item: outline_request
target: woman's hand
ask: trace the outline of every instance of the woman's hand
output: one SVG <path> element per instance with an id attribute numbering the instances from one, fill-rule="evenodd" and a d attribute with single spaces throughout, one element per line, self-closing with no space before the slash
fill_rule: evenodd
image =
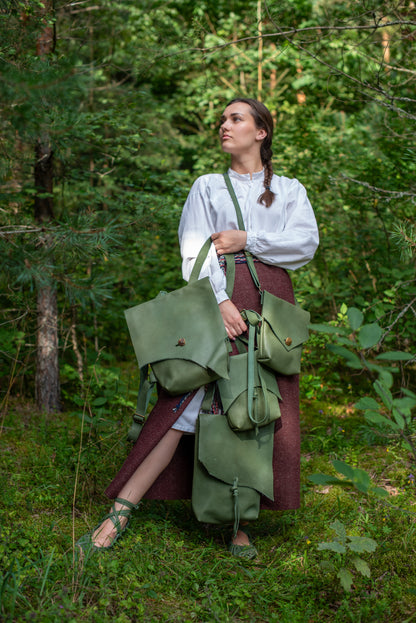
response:
<path id="1" fill-rule="evenodd" d="M 233 340 L 239 335 L 243 333 L 247 330 L 247 326 L 242 318 L 240 313 L 237 308 L 231 300 L 228 299 L 219 304 L 219 308 L 222 316 L 227 334 L 230 339 Z"/>
<path id="2" fill-rule="evenodd" d="M 247 232 L 242 230 L 227 230 L 210 235 L 214 244 L 217 254 L 220 255 L 239 252 L 245 248 L 247 240 Z"/>

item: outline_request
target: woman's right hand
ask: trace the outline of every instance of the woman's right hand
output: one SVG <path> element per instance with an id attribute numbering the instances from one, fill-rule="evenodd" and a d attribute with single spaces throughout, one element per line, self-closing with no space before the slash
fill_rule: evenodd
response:
<path id="1" fill-rule="evenodd" d="M 247 330 L 247 326 L 242 318 L 240 313 L 237 308 L 231 300 L 228 299 L 219 304 L 219 308 L 223 319 L 226 331 L 228 336 L 231 340 L 235 340 L 235 338 L 243 333 Z"/>

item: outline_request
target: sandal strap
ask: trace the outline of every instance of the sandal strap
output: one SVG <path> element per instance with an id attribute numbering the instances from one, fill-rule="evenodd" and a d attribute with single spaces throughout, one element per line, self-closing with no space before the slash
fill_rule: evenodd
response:
<path id="1" fill-rule="evenodd" d="M 128 508 L 128 509 L 133 510 L 137 509 L 140 504 L 140 502 L 136 504 L 134 504 L 128 500 L 121 498 L 116 497 L 114 500 L 114 502 L 118 502 L 118 503 L 122 504 Z"/>
<path id="2" fill-rule="evenodd" d="M 129 518 L 132 510 L 135 510 L 140 504 L 134 504 L 127 500 L 120 498 L 115 498 L 114 501 L 115 502 L 122 504 L 128 508 L 116 510 L 114 503 L 108 515 L 103 519 L 110 519 L 118 532 L 124 531 L 123 530 L 120 523 L 120 517 L 124 517 Z"/>

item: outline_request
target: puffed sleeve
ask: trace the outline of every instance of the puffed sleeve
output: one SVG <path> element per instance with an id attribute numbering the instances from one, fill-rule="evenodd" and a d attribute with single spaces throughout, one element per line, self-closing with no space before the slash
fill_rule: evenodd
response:
<path id="1" fill-rule="evenodd" d="M 183 209 L 178 231 L 182 262 L 182 273 L 185 280 L 189 280 L 195 261 L 200 249 L 205 242 L 215 231 L 213 219 L 213 211 L 210 204 L 209 174 L 195 180 L 188 196 Z M 223 272 L 220 267 L 214 245 L 212 245 L 207 258 L 202 267 L 200 278 L 208 276 L 218 303 L 229 298 L 225 290 L 226 280 Z"/>
<path id="2" fill-rule="evenodd" d="M 312 259 L 319 244 L 319 234 L 315 216 L 304 186 L 297 179 L 282 178 L 276 186 L 276 207 L 272 205 L 270 209 L 279 210 L 279 218 L 280 222 L 279 231 L 273 231 L 271 227 L 266 231 L 260 227 L 248 230 L 247 237 L 246 249 L 265 263 L 276 265 L 286 269 L 294 270 L 306 264 Z"/>

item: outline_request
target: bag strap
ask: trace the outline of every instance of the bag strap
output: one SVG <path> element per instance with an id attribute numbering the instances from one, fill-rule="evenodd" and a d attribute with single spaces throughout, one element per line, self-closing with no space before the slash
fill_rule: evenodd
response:
<path id="1" fill-rule="evenodd" d="M 262 375 L 261 368 L 257 360 L 256 353 L 256 337 L 259 330 L 262 319 L 258 313 L 252 310 L 243 310 L 242 315 L 244 319 L 249 325 L 248 352 L 247 363 L 247 388 L 248 416 L 255 428 L 256 435 L 258 431 L 258 427 L 268 421 L 270 412 L 269 396 L 266 383 Z M 260 420 L 258 417 L 258 405 L 259 391 L 262 392 L 264 400 L 264 415 Z M 260 391 L 255 384 L 255 372 L 256 368 L 260 382 Z"/>
<path id="2" fill-rule="evenodd" d="M 146 421 L 146 415 L 149 402 L 152 394 L 156 386 L 156 379 L 151 371 L 149 373 L 149 364 L 140 368 L 140 381 L 136 410 L 133 416 L 133 422 L 130 427 L 127 437 L 129 441 L 136 442 Z"/>
<path id="3" fill-rule="evenodd" d="M 208 255 L 212 242 L 211 236 L 209 237 L 202 246 L 198 254 L 189 279 L 189 283 L 191 283 L 198 280 L 202 267 Z M 226 254 L 225 256 L 227 269 L 226 274 L 226 289 L 227 295 L 231 298 L 233 292 L 235 276 L 235 264 L 233 260 L 234 258 L 233 254 Z"/>
<path id="4" fill-rule="evenodd" d="M 211 237 L 209 237 L 202 246 L 199 252 L 194 265 L 189 279 L 189 283 L 193 282 L 198 280 L 202 267 L 208 255 L 212 242 Z"/>
<path id="5" fill-rule="evenodd" d="M 228 173 L 224 173 L 223 176 L 228 190 L 233 202 L 235 208 L 239 230 L 246 231 L 245 228 L 241 210 L 240 206 L 231 181 Z M 261 287 L 255 266 L 252 255 L 248 250 L 244 250 L 248 267 L 254 283 L 257 289 L 261 292 Z M 228 263 L 227 268 L 228 270 Z"/>

